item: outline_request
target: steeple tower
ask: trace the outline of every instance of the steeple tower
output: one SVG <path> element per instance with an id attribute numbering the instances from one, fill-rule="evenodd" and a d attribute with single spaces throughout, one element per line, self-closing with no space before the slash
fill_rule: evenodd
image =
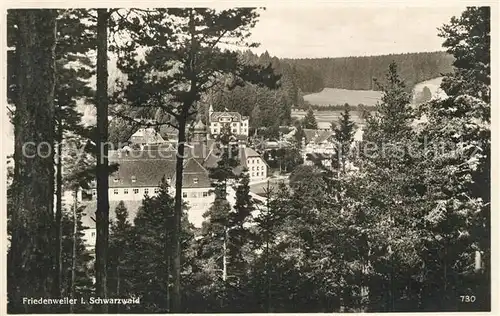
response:
<path id="1" fill-rule="evenodd" d="M 207 131 L 206 132 L 206 127 L 201 120 L 197 120 L 199 121 L 195 124 L 193 132 L 193 142 L 198 143 L 202 143 L 206 141 Z"/>
<path id="2" fill-rule="evenodd" d="M 208 114 L 207 124 L 210 124 L 210 118 L 213 112 L 214 112 L 213 110 L 213 106 L 211 102 L 210 104 Z"/>

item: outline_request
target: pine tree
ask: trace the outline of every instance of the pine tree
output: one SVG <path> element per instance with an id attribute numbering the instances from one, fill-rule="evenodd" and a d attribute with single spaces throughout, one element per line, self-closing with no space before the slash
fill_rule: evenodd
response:
<path id="1" fill-rule="evenodd" d="M 229 226 L 228 241 L 229 245 L 228 249 L 229 259 L 229 273 L 236 277 L 245 275 L 246 269 L 246 261 L 244 257 L 244 253 L 247 247 L 251 237 L 250 231 L 246 226 L 252 218 L 252 213 L 255 209 L 253 199 L 250 192 L 248 169 L 244 169 L 239 177 L 238 182 L 235 186 L 236 200 L 234 208 L 229 215 Z"/>
<path id="2" fill-rule="evenodd" d="M 317 129 L 317 124 L 313 109 L 310 106 L 302 122 L 302 127 L 305 129 Z"/>
<path id="3" fill-rule="evenodd" d="M 38 154 L 32 150 L 23 154 L 24 145 L 32 142 L 34 148 L 42 142 L 53 144 L 55 139 L 54 112 L 55 63 L 56 27 L 57 12 L 53 10 L 11 10 L 11 16 L 17 26 L 10 38 L 17 37 L 15 43 L 14 74 L 17 81 L 13 99 L 15 107 L 13 118 L 15 142 L 14 152 L 13 205 L 11 224 L 12 229 L 11 246 L 8 256 L 8 288 L 9 312 L 28 312 L 49 310 L 50 307 L 22 305 L 22 297 L 44 297 L 52 288 L 54 266 L 53 225 L 54 161 L 53 152 L 46 147 Z"/>
<path id="4" fill-rule="evenodd" d="M 134 246 L 131 241 L 133 231 L 131 223 L 128 220 L 128 211 L 123 201 L 120 201 L 115 210 L 116 219 L 111 224 L 110 231 L 108 267 L 108 273 L 109 277 L 108 288 L 111 297 L 115 297 L 119 298 L 134 295 L 130 290 L 130 286 L 127 282 L 130 278 L 130 273 L 127 269 L 130 263 L 128 256 L 129 250 Z M 118 314 L 121 310 L 121 306 L 118 305 L 115 307 Z"/>
<path id="5" fill-rule="evenodd" d="M 162 179 L 157 195 L 153 197 L 145 197 L 134 221 L 134 225 L 131 232 L 131 247 L 126 250 L 129 255 L 123 270 L 127 272 L 124 280 L 129 286 L 129 292 L 142 298 L 139 306 L 134 305 L 127 307 L 133 312 L 167 312 L 171 310 L 172 302 L 170 298 L 168 288 L 172 286 L 172 259 L 174 255 L 173 235 L 174 227 L 173 217 L 174 211 L 174 199 L 168 192 L 169 186 L 166 180 Z M 189 271 L 188 247 L 193 237 L 192 226 L 187 219 L 187 213 L 183 212 L 181 236 L 181 241 L 183 248 L 183 271 Z"/>
<path id="6" fill-rule="evenodd" d="M 429 237 L 426 246 L 429 251 L 425 261 L 426 265 L 431 266 L 434 274 L 429 276 L 433 283 L 424 289 L 425 305 L 429 310 L 490 310 L 490 304 L 490 177 L 490 111 L 491 107 L 490 100 L 491 93 L 490 80 L 490 9 L 486 7 L 470 7 L 465 10 L 459 18 L 453 17 L 450 22 L 441 29 L 441 36 L 445 38 L 443 46 L 456 58 L 454 65 L 457 69 L 443 80 L 442 88 L 449 97 L 440 101 L 436 100 L 422 107 L 422 111 L 428 119 L 422 130 L 420 137 L 425 141 L 435 146 L 447 145 L 444 152 L 430 148 L 421 163 L 429 166 L 421 183 L 427 186 L 427 194 L 425 198 L 429 203 L 426 216 Z M 464 293 L 483 293 L 484 298 L 473 307 L 456 301 L 454 296 Z M 429 298 L 437 294 L 443 298 L 438 305 Z M 477 255 L 481 255 L 481 264 L 476 267 L 475 260 Z M 439 235 L 439 241 L 434 238 Z"/>
<path id="7" fill-rule="evenodd" d="M 415 114 L 410 105 L 410 96 L 398 74 L 396 64 L 392 63 L 389 67 L 385 85 L 378 85 L 383 92 L 382 102 L 376 106 L 376 114 L 368 119 L 362 145 L 362 177 L 358 179 L 359 195 L 355 198 L 364 208 L 362 226 L 367 225 L 362 236 L 365 241 L 362 247 L 368 251 L 360 256 L 365 272 L 374 269 L 364 278 L 371 281 L 365 284 L 369 289 L 369 310 L 388 311 L 417 308 L 418 304 L 418 286 L 410 286 L 412 279 L 422 277 L 416 272 L 415 276 L 406 271 L 417 270 L 423 249 L 422 241 L 419 236 L 424 232 L 418 229 L 424 212 L 418 196 L 422 194 L 419 190 L 420 169 L 417 167 L 418 159 L 411 155 L 407 146 L 415 143 L 416 139 L 410 124 Z"/>
<path id="8" fill-rule="evenodd" d="M 92 264 L 93 258 L 85 246 L 83 240 L 84 230 L 89 228 L 84 226 L 81 220 L 84 207 L 83 205 L 78 205 L 77 199 L 76 198 L 68 203 L 67 208 L 63 209 L 62 224 L 62 252 L 61 261 L 62 265 L 61 294 L 67 297 L 79 299 L 80 297 L 87 300 L 92 296 L 94 289 L 92 278 L 94 273 Z M 89 312 L 89 306 L 81 305 L 77 304 L 72 306 L 65 306 L 65 312 Z"/>
<path id="9" fill-rule="evenodd" d="M 355 125 L 353 121 L 351 121 L 349 105 L 346 103 L 344 111 L 339 119 L 338 124 L 334 130 L 335 133 L 333 138 L 336 143 L 336 153 L 335 157 L 341 170 L 345 173 L 346 169 L 346 163 L 350 155 L 350 151 L 355 131 Z"/>
<path id="10" fill-rule="evenodd" d="M 108 96 L 108 70 L 107 66 L 108 58 L 108 30 L 110 15 L 108 9 L 97 9 L 97 25 L 96 48 L 97 52 L 96 71 L 96 107 L 97 113 L 96 117 L 97 121 L 96 154 L 97 161 L 96 168 L 97 198 L 96 225 L 96 295 L 103 298 L 107 298 L 107 262 L 106 258 L 108 250 L 109 226 L 109 200 L 108 191 L 109 187 L 108 170 L 109 165 L 108 158 L 108 105 L 109 101 Z M 107 305 L 104 304 L 98 307 L 103 312 L 107 312 Z"/>
<path id="11" fill-rule="evenodd" d="M 178 152 L 176 161 L 175 198 L 175 242 L 173 302 L 173 311 L 181 311 L 181 293 L 180 289 L 181 277 L 180 246 L 179 239 L 181 223 L 184 144 L 187 136 L 185 132 L 187 124 L 196 116 L 198 102 L 202 94 L 208 91 L 211 86 L 216 85 L 228 86 L 233 88 L 246 82 L 251 82 L 263 86 L 276 87 L 277 79 L 270 66 L 266 68 L 241 64 L 237 53 L 220 49 L 221 42 L 244 44 L 258 16 L 254 8 L 242 8 L 222 10 L 203 8 L 171 8 L 169 9 L 158 9 L 148 15 L 145 26 L 152 31 L 145 33 L 136 26 L 135 43 L 126 49 L 126 56 L 119 61 L 119 68 L 127 74 L 130 82 L 125 91 L 126 98 L 135 106 L 160 108 L 174 118 L 174 124 L 178 131 Z M 136 47 L 145 47 L 145 62 L 138 63 Z M 181 71 L 175 76 L 159 76 L 158 74 L 171 72 L 174 68 Z M 226 74 L 232 76 L 231 80 L 222 83 L 213 79 L 223 78 Z"/>

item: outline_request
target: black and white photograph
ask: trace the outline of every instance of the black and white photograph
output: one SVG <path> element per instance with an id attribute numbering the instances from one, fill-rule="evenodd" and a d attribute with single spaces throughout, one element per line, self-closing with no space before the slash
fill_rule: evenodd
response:
<path id="1" fill-rule="evenodd" d="M 11 1 L 4 11 L 4 89 L 3 151 L 5 164 L 4 223 L 6 314 L 353 313 L 492 312 L 492 262 L 491 173 L 491 104 L 498 101 L 498 56 L 492 54 L 492 43 L 498 45 L 498 2 L 461 2 L 359 2 L 193 3 L 189 1 L 102 5 L 47 3 L 31 7 Z"/>

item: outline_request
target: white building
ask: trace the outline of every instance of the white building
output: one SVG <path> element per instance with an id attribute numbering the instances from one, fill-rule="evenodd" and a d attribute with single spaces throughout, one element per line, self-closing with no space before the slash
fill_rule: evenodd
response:
<path id="1" fill-rule="evenodd" d="M 224 128 L 225 127 L 229 126 L 230 130 L 232 134 L 238 137 L 242 137 L 247 138 L 249 134 L 249 117 L 242 116 L 239 112 L 214 112 L 211 104 L 209 108 L 208 121 L 209 133 L 213 136 L 219 135 Z"/>
<path id="2" fill-rule="evenodd" d="M 334 140 L 333 141 L 334 132 L 329 130 L 320 130 L 304 129 L 305 138 L 303 136 L 302 149 L 302 153 L 303 159 L 305 164 L 313 164 L 313 160 L 317 159 L 321 160 L 321 162 L 325 167 L 329 167 L 331 164 L 331 156 L 336 153 L 335 148 L 336 148 Z"/>
<path id="3" fill-rule="evenodd" d="M 109 176 L 109 184 L 110 218 L 114 218 L 114 210 L 120 201 L 124 201 L 132 221 L 145 196 L 155 196 L 159 191 L 159 185 L 163 176 L 169 185 L 170 193 L 175 196 L 175 152 L 170 151 L 143 150 L 122 153 L 110 152 L 110 163 L 118 163 L 118 170 Z M 189 221 L 196 227 L 201 227 L 204 212 L 211 206 L 215 196 L 210 193 L 212 189 L 207 171 L 196 158 L 186 158 L 183 173 L 183 201 L 187 203 L 189 208 L 187 212 Z M 83 224 L 88 227 L 84 237 L 87 245 L 95 245 L 95 224 L 88 220 Z M 92 199 L 88 204 L 85 211 L 88 217 L 95 217 L 97 192 L 93 182 Z"/>
<path id="4" fill-rule="evenodd" d="M 147 128 L 140 127 L 130 138 L 129 141 L 132 144 L 136 144 L 142 146 L 149 144 L 160 144 L 165 143 L 165 141 L 158 131 L 151 127 Z"/>
<path id="5" fill-rule="evenodd" d="M 240 165 L 234 169 L 236 175 L 240 173 L 245 169 L 247 169 L 249 174 L 250 182 L 256 182 L 264 180 L 268 177 L 268 166 L 262 156 L 253 149 L 245 146 L 241 144 L 238 150 L 238 157 Z M 219 160 L 219 156 L 221 152 L 219 148 L 213 148 L 205 159 L 203 165 L 207 168 L 211 168 L 216 167 Z"/>

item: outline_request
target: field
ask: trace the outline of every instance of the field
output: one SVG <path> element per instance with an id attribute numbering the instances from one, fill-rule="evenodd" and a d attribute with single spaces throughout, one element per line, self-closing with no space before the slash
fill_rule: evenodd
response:
<path id="1" fill-rule="evenodd" d="M 339 119 L 342 112 L 342 110 L 331 110 L 329 111 L 316 111 L 314 112 L 317 123 L 319 129 L 330 129 L 331 122 L 338 122 Z M 357 110 L 351 110 L 351 119 L 358 125 L 363 125 L 364 123 L 362 119 L 361 119 Z M 292 117 L 296 118 L 301 119 L 306 115 L 306 111 L 292 111 Z"/>
<path id="2" fill-rule="evenodd" d="M 352 106 L 356 106 L 360 104 L 363 104 L 367 106 L 373 106 L 380 100 L 381 96 L 381 92 L 377 91 L 363 90 L 350 90 L 330 88 L 324 88 L 321 92 L 310 94 L 304 96 L 304 100 L 312 104 L 325 106 L 332 105 L 342 105 L 346 103 L 350 104 Z"/>

